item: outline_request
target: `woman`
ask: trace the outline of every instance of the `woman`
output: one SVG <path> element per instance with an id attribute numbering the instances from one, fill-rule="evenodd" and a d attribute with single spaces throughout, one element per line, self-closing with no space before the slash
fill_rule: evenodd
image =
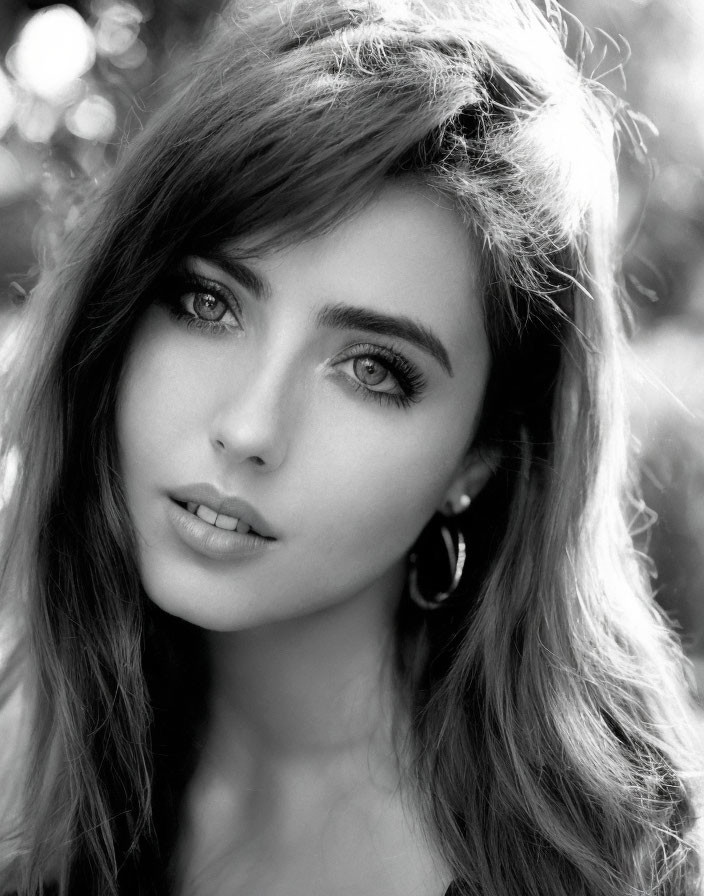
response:
<path id="1" fill-rule="evenodd" d="M 267 8 L 221 27 L 183 85 L 127 151 L 112 180 L 30 300 L 24 358 L 15 365 L 5 450 L 21 460 L 18 481 L 5 511 L 3 597 L 7 615 L 22 622 L 6 691 L 33 715 L 13 737 L 14 777 L 24 787 L 6 812 L 5 888 L 29 894 L 54 884 L 60 893 L 305 894 L 687 894 L 696 892 L 692 763 L 680 656 L 648 595 L 647 579 L 629 541 L 619 363 L 624 338 L 614 283 L 614 126 L 607 99 L 568 63 L 554 29 L 527 2 L 474 0 L 461 8 L 329 1 Z"/>

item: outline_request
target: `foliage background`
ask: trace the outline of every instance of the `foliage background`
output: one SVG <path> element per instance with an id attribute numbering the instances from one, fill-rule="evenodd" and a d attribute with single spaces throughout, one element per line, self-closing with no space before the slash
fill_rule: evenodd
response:
<path id="1" fill-rule="evenodd" d="M 680 627 L 704 694 L 704 3 L 700 0 L 568 0 L 564 6 L 584 24 L 571 23 L 569 45 L 577 55 L 593 44 L 582 65 L 653 122 L 660 136 L 641 128 L 649 148 L 646 160 L 637 145 L 625 146 L 620 159 L 621 235 L 625 251 L 624 283 L 634 307 L 633 368 L 629 394 L 634 429 L 640 448 L 644 495 L 655 522 L 642 536 L 642 546 L 655 559 L 659 602 Z M 121 145 L 160 100 L 166 72 L 184 64 L 203 30 L 216 24 L 220 0 L 75 0 L 61 4 L 32 0 L 2 0 L 0 7 L 0 334 L 10 335 L 25 295 L 35 283 L 40 264 L 80 213 L 80 198 L 109 172 Z"/>

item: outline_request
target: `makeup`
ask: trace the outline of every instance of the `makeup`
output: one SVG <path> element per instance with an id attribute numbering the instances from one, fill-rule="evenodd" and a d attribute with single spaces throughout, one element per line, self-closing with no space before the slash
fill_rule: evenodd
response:
<path id="1" fill-rule="evenodd" d="M 238 557 L 245 557 L 271 549 L 277 542 L 270 526 L 256 510 L 244 500 L 226 495 L 210 484 L 198 483 L 177 488 L 169 497 L 169 517 L 176 534 L 189 548 L 211 559 L 234 559 Z"/>

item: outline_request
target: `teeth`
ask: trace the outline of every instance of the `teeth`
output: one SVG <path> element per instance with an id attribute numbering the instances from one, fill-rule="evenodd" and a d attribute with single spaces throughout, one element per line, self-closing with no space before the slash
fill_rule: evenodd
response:
<path id="1" fill-rule="evenodd" d="M 215 511 L 208 507 L 202 504 L 197 507 L 196 514 L 197 516 L 209 524 L 214 525 L 218 515 Z"/>
<path id="2" fill-rule="evenodd" d="M 194 514 L 204 521 L 219 528 L 229 531 L 236 531 L 242 534 L 246 534 L 251 531 L 251 527 L 243 521 L 227 515 L 218 513 L 205 505 L 199 505 L 194 502 L 187 502 L 186 506 L 188 511 Z"/>

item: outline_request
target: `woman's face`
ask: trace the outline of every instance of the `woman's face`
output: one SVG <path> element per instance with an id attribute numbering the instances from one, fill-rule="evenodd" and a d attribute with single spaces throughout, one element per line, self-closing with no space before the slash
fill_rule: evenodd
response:
<path id="1" fill-rule="evenodd" d="M 166 611 L 212 630 L 235 630 L 293 617 L 356 598 L 397 597 L 405 575 L 407 552 L 424 526 L 449 495 L 476 490 L 485 475 L 481 461 L 469 452 L 488 376 L 489 360 L 474 247 L 457 214 L 423 187 L 392 184 L 371 205 L 332 232 L 283 250 L 247 258 L 246 246 L 227 247 L 215 258 L 189 258 L 139 322 L 125 365 L 118 398 L 117 425 L 120 463 L 129 511 L 137 533 L 141 577 L 147 594 Z"/>

